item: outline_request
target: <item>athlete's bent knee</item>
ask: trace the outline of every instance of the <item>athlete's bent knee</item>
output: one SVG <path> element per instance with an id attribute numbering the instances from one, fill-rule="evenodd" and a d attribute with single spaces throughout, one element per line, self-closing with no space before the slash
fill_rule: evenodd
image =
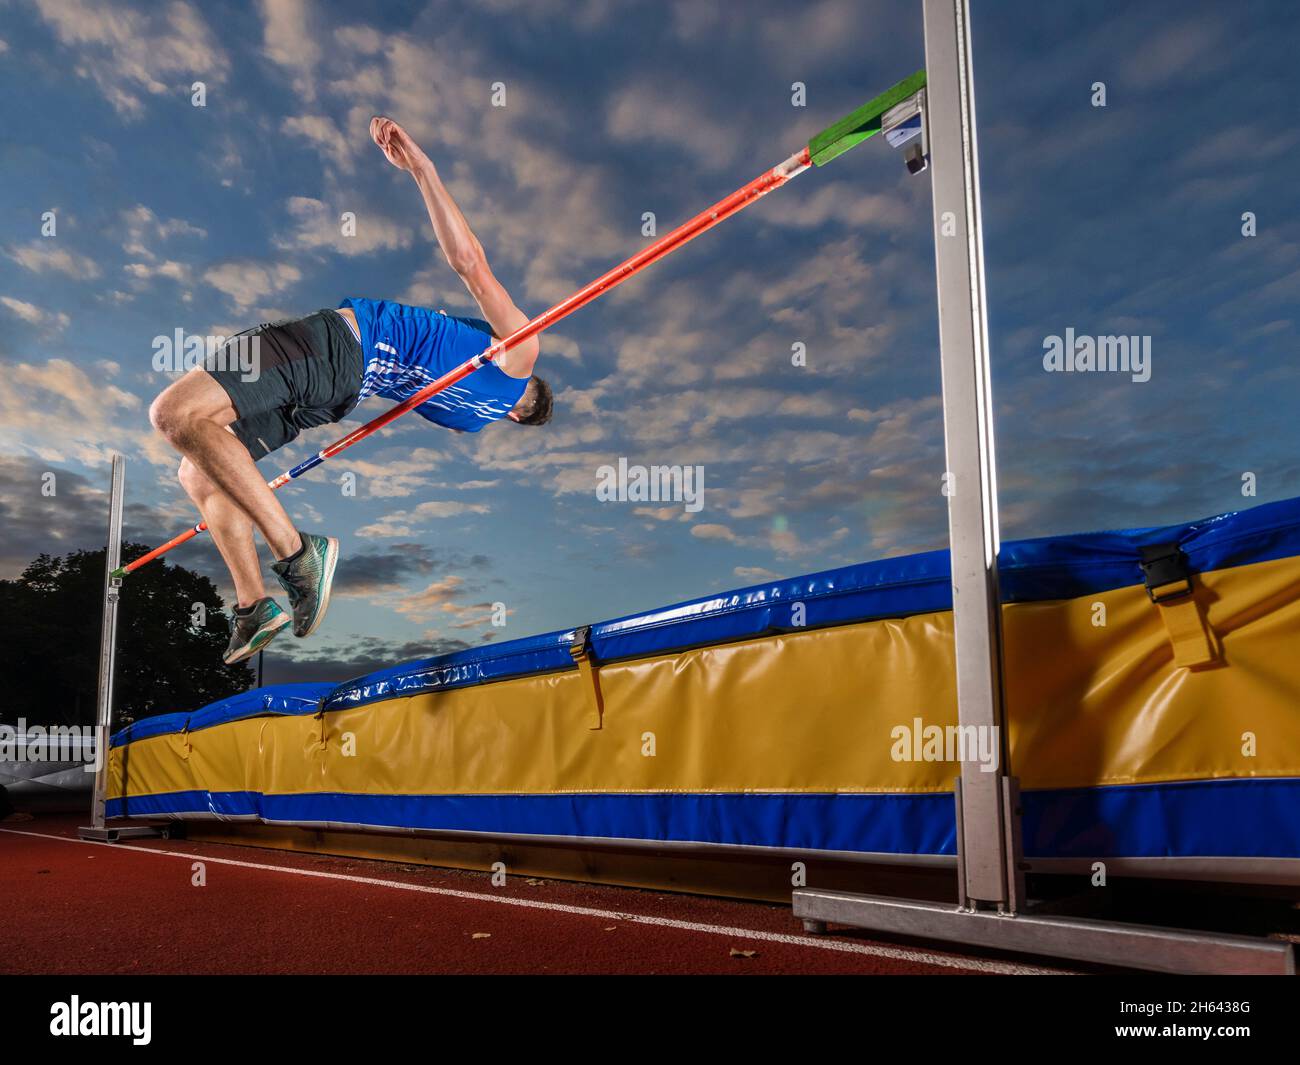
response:
<path id="1" fill-rule="evenodd" d="M 149 419 L 152 426 L 167 439 L 172 440 L 179 434 L 188 418 L 183 402 L 178 402 L 170 393 L 170 388 L 158 395 L 151 404 L 149 411 Z"/>
<path id="2" fill-rule="evenodd" d="M 194 500 L 205 497 L 211 494 L 213 487 L 209 479 L 186 457 L 180 464 L 178 471 L 178 481 L 187 494 Z"/>

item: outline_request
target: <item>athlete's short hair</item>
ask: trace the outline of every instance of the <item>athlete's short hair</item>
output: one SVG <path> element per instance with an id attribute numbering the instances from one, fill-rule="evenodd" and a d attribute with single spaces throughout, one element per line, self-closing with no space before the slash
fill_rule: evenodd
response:
<path id="1" fill-rule="evenodd" d="M 533 375 L 529 380 L 523 395 L 512 409 L 520 425 L 544 425 L 550 421 L 553 413 L 553 394 L 549 385 L 540 377 Z"/>

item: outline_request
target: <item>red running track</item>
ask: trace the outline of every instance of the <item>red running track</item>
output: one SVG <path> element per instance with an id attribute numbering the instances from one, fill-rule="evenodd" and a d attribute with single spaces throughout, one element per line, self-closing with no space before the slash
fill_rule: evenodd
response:
<path id="1" fill-rule="evenodd" d="M 77 818 L 49 817 L 0 824 L 0 973 L 331 974 L 840 974 L 1015 973 L 1053 971 L 1028 963 L 997 961 L 875 941 L 851 934 L 805 935 L 787 907 L 519 877 L 495 888 L 487 874 L 188 841 L 137 840 L 116 844 L 87 843 L 76 839 Z M 195 886 L 195 862 L 201 862 L 206 886 Z"/>

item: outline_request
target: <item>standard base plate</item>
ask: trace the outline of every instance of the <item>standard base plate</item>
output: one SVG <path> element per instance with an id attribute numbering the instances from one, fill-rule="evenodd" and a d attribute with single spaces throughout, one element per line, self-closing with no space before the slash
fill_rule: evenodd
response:
<path id="1" fill-rule="evenodd" d="M 1171 973 L 1204 974 L 1296 975 L 1296 960 L 1292 944 L 1262 938 L 1118 923 L 1095 919 L 1028 915 L 1009 916 L 987 911 L 969 911 L 945 904 L 826 890 L 802 889 L 793 892 L 793 913 L 808 929 L 811 922 L 845 925 L 878 932 L 1093 963 Z"/>
<path id="2" fill-rule="evenodd" d="M 78 836 L 84 840 L 104 842 L 117 842 L 124 839 L 135 838 L 168 838 L 170 833 L 164 826 L 132 825 L 120 827 L 108 826 L 100 828 L 92 826 L 83 826 L 78 829 Z"/>

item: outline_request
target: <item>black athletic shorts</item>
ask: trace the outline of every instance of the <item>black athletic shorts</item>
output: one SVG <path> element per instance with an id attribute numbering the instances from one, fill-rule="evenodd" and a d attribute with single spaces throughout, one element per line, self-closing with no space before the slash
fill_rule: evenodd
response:
<path id="1" fill-rule="evenodd" d="M 264 324 L 229 339 L 225 346 L 207 360 L 205 368 L 227 392 L 238 417 L 230 427 L 256 461 L 295 439 L 302 430 L 342 420 L 357 404 L 364 371 L 362 348 L 345 319 L 335 310 L 322 310 L 304 318 Z"/>

